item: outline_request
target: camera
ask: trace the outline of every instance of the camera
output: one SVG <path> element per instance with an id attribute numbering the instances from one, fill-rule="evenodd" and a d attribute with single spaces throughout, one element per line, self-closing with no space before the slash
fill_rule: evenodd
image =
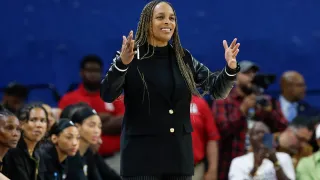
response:
<path id="1" fill-rule="evenodd" d="M 254 78 L 252 82 L 253 86 L 253 90 L 256 95 L 257 95 L 256 99 L 256 103 L 261 106 L 264 107 L 268 106 L 269 104 L 269 100 L 264 97 L 266 96 L 263 96 L 264 91 L 272 84 L 274 83 L 276 79 L 276 75 L 272 74 L 257 74 Z"/>
<path id="2" fill-rule="evenodd" d="M 247 88 L 243 89 L 245 94 L 249 95 L 250 94 L 256 94 L 256 103 L 261 106 L 264 107 L 268 106 L 269 104 L 269 100 L 264 97 L 266 96 L 263 96 L 264 91 L 272 84 L 274 83 L 276 79 L 276 75 L 272 74 L 256 74 L 252 81 L 252 85 L 254 85 L 250 88 Z"/>
<path id="3" fill-rule="evenodd" d="M 262 92 L 266 89 L 272 84 L 274 83 L 276 79 L 276 75 L 272 74 L 257 74 L 252 81 L 252 83 L 255 87 L 256 89 L 257 87 L 257 91 L 261 92 L 262 90 Z"/>

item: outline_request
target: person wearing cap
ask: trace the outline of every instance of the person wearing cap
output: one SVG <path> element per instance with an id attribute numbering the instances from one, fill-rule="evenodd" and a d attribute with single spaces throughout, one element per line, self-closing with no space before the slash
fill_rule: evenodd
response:
<path id="1" fill-rule="evenodd" d="M 233 158 L 244 155 L 246 151 L 246 139 L 248 142 L 247 130 L 250 124 L 251 117 L 254 115 L 255 119 L 264 122 L 269 127 L 272 132 L 283 131 L 287 126 L 287 121 L 282 115 L 279 104 L 275 103 L 277 106 L 273 108 L 262 108 L 256 104 L 256 95 L 253 90 L 253 84 L 252 82 L 256 74 L 260 69 L 258 65 L 251 61 L 245 60 L 239 62 L 240 67 L 240 71 L 237 76 L 236 86 L 232 90 L 227 98 L 223 100 L 217 100 L 213 102 L 212 108 L 214 117 L 221 136 L 219 147 L 219 156 L 218 179 L 223 180 L 228 179 L 228 175 L 230 164 Z"/>
<path id="2" fill-rule="evenodd" d="M 68 119 L 61 119 L 53 125 L 49 132 L 49 136 L 51 140 L 52 146 L 46 146 L 41 149 L 42 155 L 41 157 L 44 162 L 46 168 L 44 174 L 45 180 L 62 180 L 66 179 L 67 171 L 69 167 L 68 166 L 67 157 L 76 155 L 79 147 L 79 139 L 80 137 L 78 129 L 72 121 Z"/>
<path id="3" fill-rule="evenodd" d="M 312 155 L 308 157 L 302 158 L 299 162 L 299 163 L 296 169 L 297 180 L 316 180 L 320 179 L 320 149 Z M 320 146 L 320 126 L 319 124 L 316 128 L 315 135 L 319 148 Z"/>

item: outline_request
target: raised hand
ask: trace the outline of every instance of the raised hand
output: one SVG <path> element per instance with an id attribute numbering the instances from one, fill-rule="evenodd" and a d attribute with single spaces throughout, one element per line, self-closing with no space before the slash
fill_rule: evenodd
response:
<path id="1" fill-rule="evenodd" d="M 239 52 L 239 49 L 240 43 L 237 43 L 237 38 L 235 38 L 230 45 L 229 47 L 228 44 L 226 40 L 223 40 L 223 44 L 225 51 L 225 58 L 229 67 L 229 68 L 234 69 L 236 69 L 237 65 L 237 62 L 236 57 Z"/>
<path id="2" fill-rule="evenodd" d="M 128 37 L 123 36 L 123 40 L 122 45 L 120 56 L 121 59 L 123 64 L 127 65 L 133 60 L 135 53 L 133 49 L 134 49 L 133 30 L 132 32 L 131 30 L 128 36 Z"/>

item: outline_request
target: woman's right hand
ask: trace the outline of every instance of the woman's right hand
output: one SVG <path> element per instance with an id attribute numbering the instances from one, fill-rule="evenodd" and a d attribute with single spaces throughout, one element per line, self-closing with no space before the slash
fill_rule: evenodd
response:
<path id="1" fill-rule="evenodd" d="M 133 49 L 134 49 L 133 30 L 132 32 L 131 30 L 128 36 L 128 37 L 123 36 L 122 48 L 121 49 L 120 57 L 123 64 L 128 65 L 133 60 L 135 53 Z"/>

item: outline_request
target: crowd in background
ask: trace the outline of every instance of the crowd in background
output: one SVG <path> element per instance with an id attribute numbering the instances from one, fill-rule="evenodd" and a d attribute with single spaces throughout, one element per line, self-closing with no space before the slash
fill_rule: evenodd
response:
<path id="1" fill-rule="evenodd" d="M 190 112 L 193 129 L 192 135 L 195 173 L 192 179 L 219 180 L 269 179 L 296 179 L 301 180 L 320 179 L 319 167 L 320 159 L 319 149 L 320 143 L 320 111 L 304 101 L 307 86 L 302 75 L 298 72 L 289 70 L 283 73 L 281 80 L 281 93 L 276 98 L 263 93 L 271 77 L 257 74 L 262 67 L 251 61 L 240 61 L 241 70 L 237 77 L 236 85 L 226 99 L 220 100 L 214 100 L 207 96 L 201 97 L 193 96 L 190 106 Z M 83 58 L 80 67 L 82 81 L 77 88 L 67 93 L 61 98 L 57 107 L 51 107 L 45 102 L 33 102 L 24 104 L 28 97 L 28 89 L 21 84 L 11 84 L 5 89 L 0 112 L 0 151 L 1 173 L 12 180 L 29 179 L 76 179 L 85 180 L 120 179 L 120 142 L 122 118 L 125 111 L 124 94 L 112 103 L 105 103 L 100 97 L 100 82 L 103 75 L 103 61 L 97 55 L 88 55 Z M 271 147 L 267 146 L 267 137 L 272 143 Z"/>

